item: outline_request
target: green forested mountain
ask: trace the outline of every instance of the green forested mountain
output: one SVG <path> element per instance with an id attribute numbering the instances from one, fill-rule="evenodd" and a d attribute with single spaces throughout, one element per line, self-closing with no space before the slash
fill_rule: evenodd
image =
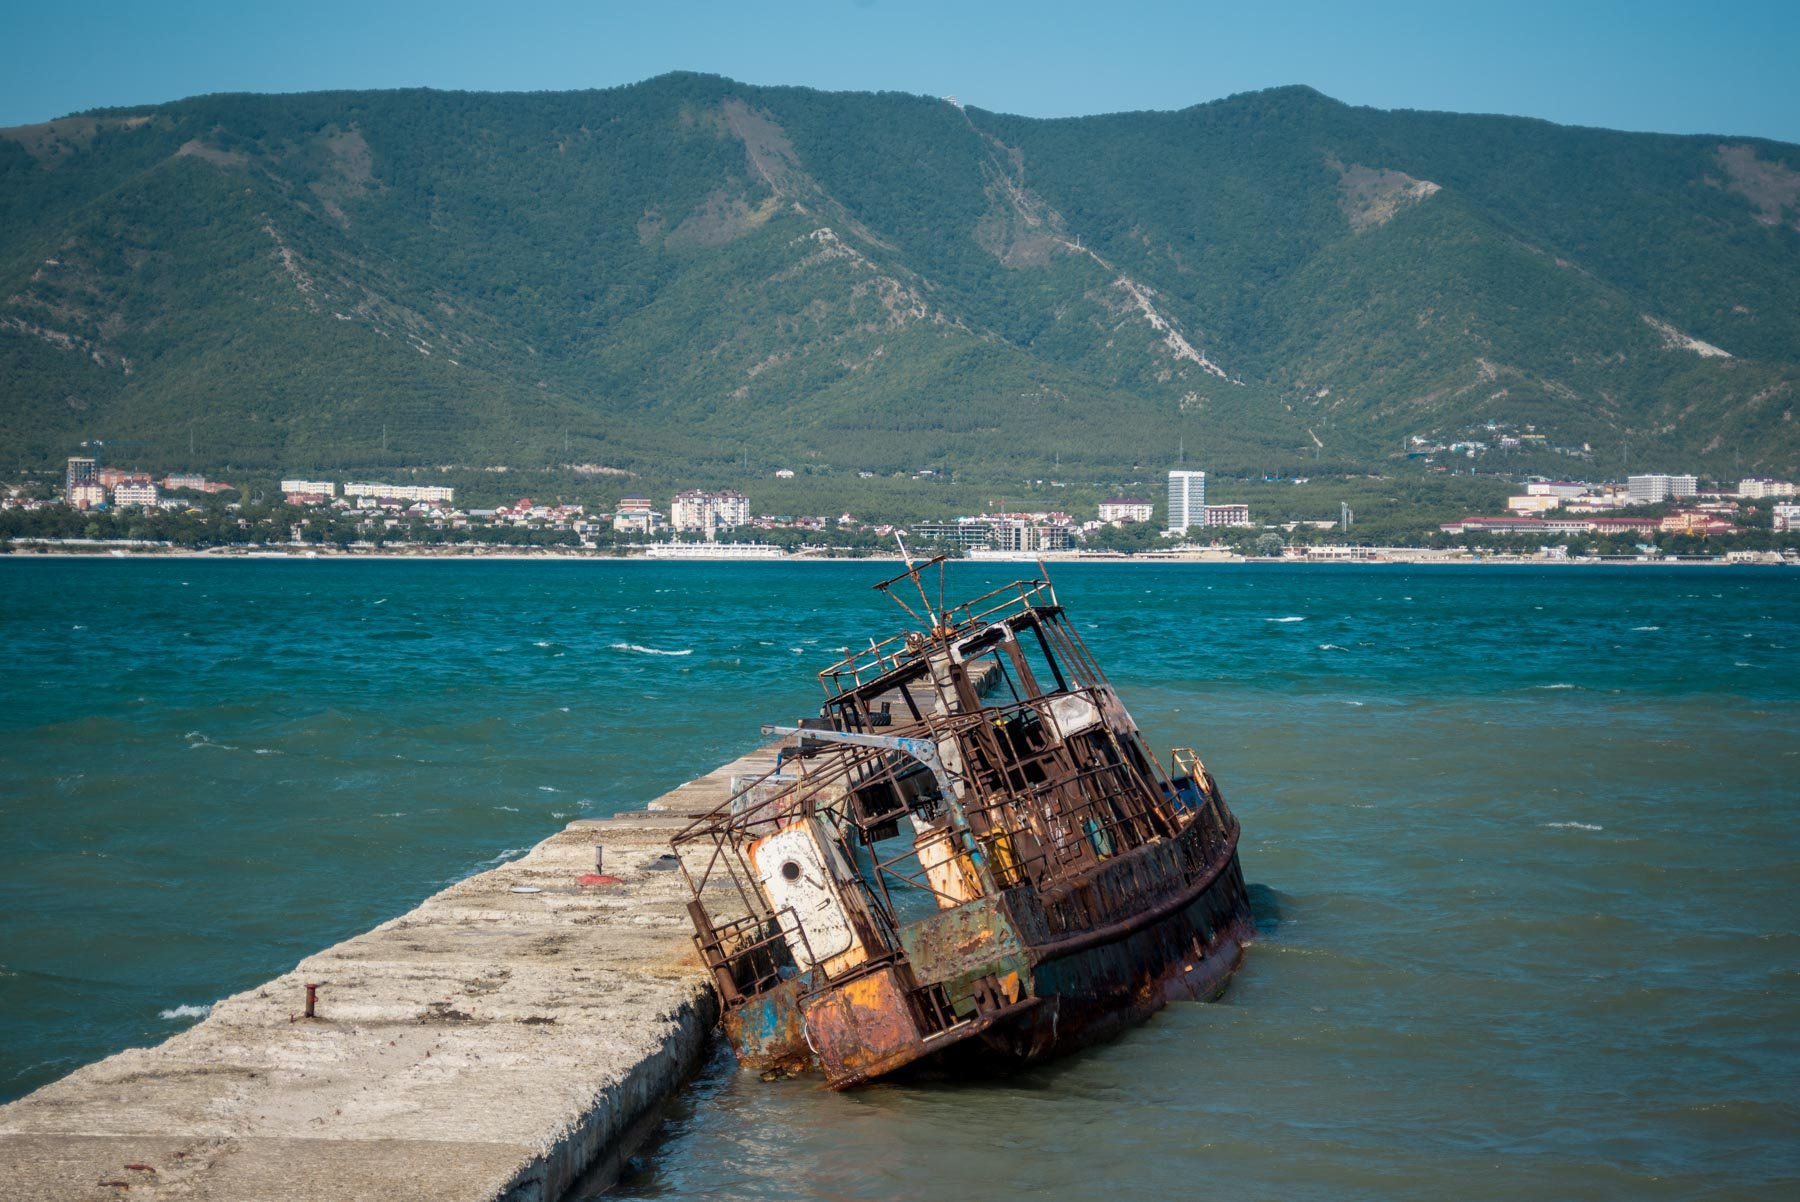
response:
<path id="1" fill-rule="evenodd" d="M 144 109 L 100 111 L 0 133 L 0 463 L 48 464 L 91 437 L 144 444 L 131 457 L 146 464 L 244 470 L 575 464 L 724 476 L 746 461 L 845 471 L 950 468 L 965 476 L 1063 466 L 1093 476 L 1187 457 L 1222 470 L 1350 468 L 1388 463 L 1414 434 L 1453 438 L 1480 422 L 1533 423 L 1551 445 L 1591 447 L 1600 468 L 1800 471 L 1800 147 L 1740 138 L 1626 134 L 1519 119 L 1350 108 L 1300 86 L 1239 96 L 1185 110 L 1048 121 L 993 114 L 929 98 L 750 87 L 714 77 L 674 75 L 608 91 L 522 95 L 406 91 L 208 96 Z"/>

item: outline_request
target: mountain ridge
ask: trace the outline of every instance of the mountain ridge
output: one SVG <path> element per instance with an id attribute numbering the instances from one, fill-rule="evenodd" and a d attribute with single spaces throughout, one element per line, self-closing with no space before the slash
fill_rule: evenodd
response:
<path id="1" fill-rule="evenodd" d="M 0 376 L 10 400 L 0 451 L 21 463 L 50 463 L 84 437 L 128 438 L 170 465 L 269 468 L 593 461 L 630 470 L 674 462 L 704 478 L 751 455 L 843 470 L 936 467 L 1002 476 L 1066 461 L 1100 473 L 1156 460 L 1178 439 L 1221 468 L 1371 468 L 1392 462 L 1414 435 L 1446 439 L 1488 420 L 1533 426 L 1609 468 L 1657 455 L 1714 470 L 1795 472 L 1800 454 L 1791 408 L 1800 373 L 1800 148 L 1759 139 L 1620 133 L 1517 118 L 1353 108 L 1298 84 L 1167 111 L 1031 120 L 899 93 L 829 93 L 674 72 L 639 84 L 580 92 L 474 93 L 419 89 L 199 97 L 146 108 L 102 109 L 0 133 Z"/>

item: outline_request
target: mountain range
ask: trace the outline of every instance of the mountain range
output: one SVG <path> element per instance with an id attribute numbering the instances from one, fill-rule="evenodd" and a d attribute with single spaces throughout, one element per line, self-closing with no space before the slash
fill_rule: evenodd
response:
<path id="1" fill-rule="evenodd" d="M 0 131 L 0 463 L 48 466 L 95 438 L 156 466 L 268 471 L 565 464 L 604 474 L 681 470 L 708 479 L 780 464 L 819 472 L 941 470 L 976 478 L 1055 469 L 1099 479 L 1183 458 L 1224 471 L 1384 470 L 1412 449 L 1502 427 L 1593 458 L 1590 470 L 1800 471 L 1800 147 L 1749 138 L 1620 133 L 1517 118 L 1352 108 L 1302 86 L 1255 92 L 1181 110 L 1048 120 L 1002 115 L 930 97 L 760 87 L 678 73 L 611 90 L 500 95 L 422 90 L 207 96 Z"/>

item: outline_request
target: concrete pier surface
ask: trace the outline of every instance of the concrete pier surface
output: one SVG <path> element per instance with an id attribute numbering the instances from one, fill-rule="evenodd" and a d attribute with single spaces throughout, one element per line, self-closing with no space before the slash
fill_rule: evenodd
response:
<path id="1" fill-rule="evenodd" d="M 724 802 L 733 776 L 767 770 L 775 760 L 769 746 L 656 799 L 645 812 L 574 823 L 517 860 L 449 887 L 400 917 L 307 959 L 286 975 L 217 1003 L 206 1019 L 156 1047 L 123 1051 L 0 1108 L 0 1196 L 8 1200 L 189 1199 L 247 1202 L 336 1199 L 545 1202 L 603 1184 L 654 1125 L 658 1108 L 696 1066 L 716 1020 L 716 997 L 694 951 L 680 875 L 658 859 L 688 817 Z M 578 878 L 593 871 L 596 843 L 616 884 L 581 885 Z M 316 1018 L 303 1017 L 308 982 L 319 984 Z"/>

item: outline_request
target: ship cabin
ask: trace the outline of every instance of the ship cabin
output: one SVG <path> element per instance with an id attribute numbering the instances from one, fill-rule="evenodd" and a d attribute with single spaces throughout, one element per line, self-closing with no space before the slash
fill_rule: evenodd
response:
<path id="1" fill-rule="evenodd" d="M 1197 757 L 1178 751 L 1173 772 L 1163 770 L 1074 628 L 1047 579 L 1013 583 L 939 614 L 919 591 L 921 627 L 849 655 L 819 674 L 827 696 L 817 717 L 766 731 L 793 734 L 771 773 L 743 782 L 726 805 L 693 823 L 675 841 L 690 887 L 698 947 L 718 986 L 733 1042 L 751 1065 L 799 1067 L 819 1057 L 834 1085 L 865 1078 L 1032 1005 L 1031 947 L 1128 921 L 1132 912 L 1202 871 L 1207 857 L 1235 853 L 1235 824 Z M 892 1040 L 869 1037 L 865 1010 L 910 1015 Z M 849 1047 L 828 1047 L 834 1030 L 848 1030 Z"/>

